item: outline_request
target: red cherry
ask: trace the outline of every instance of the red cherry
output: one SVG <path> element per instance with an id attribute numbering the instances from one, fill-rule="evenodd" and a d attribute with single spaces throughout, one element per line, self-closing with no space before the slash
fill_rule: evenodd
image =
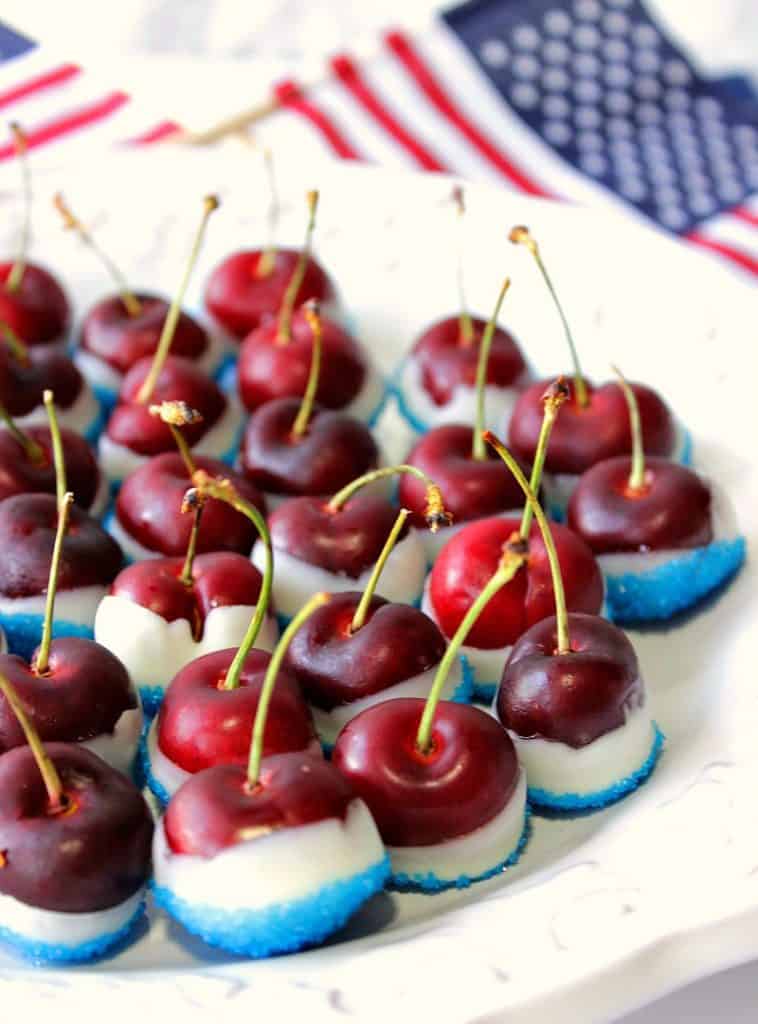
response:
<path id="1" fill-rule="evenodd" d="M 351 720 L 340 733 L 331 760 L 370 809 L 383 840 L 390 846 L 424 846 L 440 843 L 474 831 L 491 820 L 506 806 L 518 783 L 519 767 L 514 746 L 505 730 L 488 714 L 478 708 L 446 702 L 440 702 L 434 719 L 431 753 L 423 754 L 416 747 L 416 737 L 425 703 L 423 699 L 405 698 L 374 705 Z"/>
<path id="2" fill-rule="evenodd" d="M 170 305 L 165 299 L 146 293 L 134 293 L 141 307 L 138 314 L 129 315 L 120 295 L 111 295 L 102 299 L 89 310 L 83 322 L 80 334 L 80 348 L 105 362 L 120 374 L 126 374 L 139 360 L 154 355 Z M 181 311 L 171 345 L 172 354 L 195 361 L 203 357 L 208 348 L 210 340 L 204 328 L 187 313 Z"/>
<path id="3" fill-rule="evenodd" d="M 271 755 L 263 760 L 258 785 L 250 791 L 245 767 L 237 765 L 217 765 L 195 775 L 182 786 L 169 803 L 164 820 L 165 832 L 170 849 L 175 853 L 212 857 L 225 848 L 236 845 L 246 835 L 302 826 L 330 819 L 344 820 L 354 795 L 345 779 L 325 760 L 303 753 Z"/>
<path id="4" fill-rule="evenodd" d="M 65 341 L 70 328 L 71 310 L 63 289 L 51 272 L 38 265 L 27 262 L 18 287 L 12 293 L 5 286 L 14 264 L 11 260 L 0 263 L 0 321 L 8 325 L 20 340 L 30 347 L 47 344 L 56 341 Z"/>
<path id="5" fill-rule="evenodd" d="M 21 418 L 43 404 L 43 392 L 48 389 L 54 391 L 56 407 L 60 410 L 69 409 L 78 398 L 84 384 L 83 377 L 71 359 L 59 351 L 30 348 L 28 362 L 17 360 L 5 346 L 0 346 L 0 401 L 13 418 Z"/>
<path id="6" fill-rule="evenodd" d="M 82 746 L 52 742 L 45 747 L 60 776 L 67 805 L 64 813 L 51 814 L 47 792 L 30 747 L 18 747 L 0 756 L 0 849 L 3 853 L 3 866 L 0 872 L 0 892 L 35 908 L 66 913 L 85 913 L 109 909 L 129 899 L 149 880 L 153 826 L 151 814 L 140 792 L 131 781 Z"/>
<path id="7" fill-rule="evenodd" d="M 9 430 L 0 430 L 0 501 L 13 495 L 29 493 L 56 494 L 56 482 L 50 431 L 47 426 L 29 426 L 24 432 L 43 449 L 43 459 L 39 462 L 30 457 L 21 443 L 15 439 Z M 84 438 L 70 430 L 61 427 L 61 434 L 68 487 L 74 494 L 76 502 L 82 508 L 89 510 L 97 494 L 100 483 L 100 474 L 96 458 Z"/>
<path id="8" fill-rule="evenodd" d="M 624 632 L 598 616 L 571 613 L 568 621 L 572 652 L 557 655 L 558 642 L 555 617 L 547 618 L 531 627 L 515 644 L 504 669 L 496 704 L 499 719 L 508 729 L 525 738 L 538 737 L 562 742 L 578 749 L 624 724 L 630 712 L 644 704 L 644 690 L 634 649 Z"/>
<path id="9" fill-rule="evenodd" d="M 519 520 L 499 517 L 482 520 L 468 525 L 451 539 L 441 551 L 430 575 L 430 597 L 435 616 L 443 633 L 449 637 L 453 636 L 474 601 L 496 570 L 506 543 L 519 528 Z M 544 542 L 537 526 L 533 523 L 529 537 L 529 555 L 527 563 L 488 603 L 468 635 L 466 644 L 483 649 L 498 649 L 512 644 L 528 627 L 553 613 L 555 608 L 550 569 Z M 558 524 L 550 524 L 562 574 L 567 604 L 570 610 L 598 613 L 602 604 L 604 589 L 600 570 L 588 546 L 569 529 Z"/>
<path id="10" fill-rule="evenodd" d="M 175 442 L 169 428 L 160 418 L 150 413 L 150 406 L 165 401 L 181 401 L 200 413 L 203 421 L 182 426 L 182 433 L 190 447 L 194 446 L 218 421 L 226 409 L 227 401 L 219 386 L 188 360 L 170 354 L 161 370 L 148 403 L 141 403 L 136 400 L 141 387 L 151 369 L 153 360 L 149 357 L 142 358 L 129 370 L 122 383 L 119 394 L 119 402 L 108 421 L 107 434 L 111 440 L 141 455 L 149 456 L 175 450 Z"/>
<path id="11" fill-rule="evenodd" d="M 147 549 L 164 555 L 185 556 L 194 517 L 181 512 L 183 498 L 190 485 L 186 467 L 179 453 L 166 453 L 154 457 L 134 471 L 126 478 L 117 498 L 116 513 L 118 521 L 130 536 Z M 224 502 L 212 498 L 205 504 L 198 534 L 197 552 L 220 551 L 235 551 L 248 555 L 257 537 L 256 529 L 249 519 Z M 230 471 L 226 464 L 208 457 L 195 457 L 195 465 L 212 476 L 229 479 L 243 498 L 253 504 L 265 515 L 265 501 L 256 487 L 243 477 Z"/>
<path id="12" fill-rule="evenodd" d="M 545 471 L 552 473 L 580 474 L 599 461 L 632 451 L 628 408 L 621 388 L 613 381 L 596 387 L 586 380 L 589 402 L 584 408 L 576 399 L 574 382 L 572 378 L 568 383 L 572 395 L 562 407 L 553 429 L 545 462 Z M 542 423 L 544 409 L 542 397 L 551 380 L 542 380 L 528 387 L 519 397 L 509 427 L 509 447 L 513 454 L 529 464 L 533 460 Z M 676 429 L 670 410 L 655 391 L 640 384 L 632 384 L 637 399 L 646 453 L 667 456 L 672 454 L 676 438 Z"/>
<path id="13" fill-rule="evenodd" d="M 257 328 L 267 316 L 275 316 L 278 312 L 300 256 L 299 250 L 277 249 L 273 269 L 264 276 L 258 276 L 257 271 L 263 252 L 258 250 L 236 252 L 224 259 L 212 272 L 206 285 L 205 304 L 212 316 L 232 334 L 241 339 Z M 328 275 L 312 256 L 307 263 L 304 277 L 295 300 L 295 307 L 310 299 L 326 303 L 334 298 L 334 290 Z"/>

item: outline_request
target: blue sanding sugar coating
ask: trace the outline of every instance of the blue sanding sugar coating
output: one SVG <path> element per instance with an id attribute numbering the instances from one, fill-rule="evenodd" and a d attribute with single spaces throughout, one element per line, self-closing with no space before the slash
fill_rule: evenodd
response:
<path id="1" fill-rule="evenodd" d="M 178 897 L 172 890 L 152 883 L 156 904 L 181 923 L 188 931 L 199 936 L 209 944 L 239 955 L 258 958 L 296 951 L 319 943 L 341 928 L 359 907 L 382 888 L 389 874 L 389 858 L 385 855 L 383 859 L 355 875 L 327 884 L 308 896 L 288 902 L 278 903 L 256 910 L 239 909 L 232 911 L 194 903 Z"/>
<path id="2" fill-rule="evenodd" d="M 402 377 L 405 361 L 397 369 L 387 387 L 387 392 L 393 394 L 400 413 L 407 423 L 417 434 L 426 434 L 430 427 L 412 408 L 403 391 L 402 384 Z"/>
<path id="3" fill-rule="evenodd" d="M 96 415 L 84 431 L 84 437 L 90 445 L 95 445 L 106 424 L 107 416 L 105 411 L 100 404 Z"/>
<path id="4" fill-rule="evenodd" d="M 723 540 L 678 556 L 667 563 L 640 573 L 626 573 L 618 576 L 606 575 L 607 600 L 609 617 L 612 621 L 625 624 L 663 620 L 691 607 L 735 574 L 744 562 L 746 555 L 746 544 L 744 536 L 731 540 Z"/>
<path id="5" fill-rule="evenodd" d="M 143 714 L 148 722 L 153 719 L 158 712 L 165 696 L 166 688 L 159 685 L 140 685 L 139 689 L 143 710 Z"/>
<path id="6" fill-rule="evenodd" d="M 221 390 L 227 393 L 236 393 L 237 387 L 237 356 L 236 352 L 229 352 L 224 355 L 215 371 L 213 375 Z"/>
<path id="7" fill-rule="evenodd" d="M 41 641 L 44 615 L 36 613 L 2 613 L 0 617 L 0 626 L 5 632 L 10 653 L 18 655 L 28 660 Z M 53 621 L 53 634 L 56 638 L 67 637 L 83 637 L 89 639 L 94 639 L 93 627 L 58 619 Z"/>
<path id="8" fill-rule="evenodd" d="M 385 409 L 391 393 L 389 388 L 385 386 L 382 395 L 378 404 L 366 419 L 366 424 L 369 429 L 373 429 L 377 424 Z"/>
<path id="9" fill-rule="evenodd" d="M 0 941 L 12 948 L 16 953 L 40 966 L 52 964 L 79 963 L 88 962 L 98 959 L 114 946 L 124 943 L 145 914 L 145 905 L 143 900 L 133 915 L 122 928 L 77 945 L 54 944 L 30 939 L 0 925 Z"/>
<path id="10" fill-rule="evenodd" d="M 567 793 L 558 793 L 538 788 L 528 787 L 528 799 L 537 814 L 541 807 L 553 811 L 581 811 L 589 809 L 600 809 L 616 802 L 631 793 L 647 780 L 655 767 L 663 749 L 665 736 L 656 723 L 653 723 L 654 735 L 650 753 L 641 766 L 629 775 L 602 790 L 587 794 Z"/>
<path id="11" fill-rule="evenodd" d="M 91 383 L 90 386 L 101 407 L 103 417 L 107 420 L 115 407 L 118 399 L 118 391 L 97 383 Z"/>
<path id="12" fill-rule="evenodd" d="M 453 879 L 443 879 L 431 871 L 422 874 L 418 873 L 410 875 L 403 873 L 392 873 L 387 888 L 400 891 L 432 894 L 446 890 L 466 888 L 475 883 L 484 881 L 515 865 L 520 858 L 531 834 L 530 813 L 528 806 L 525 811 L 524 827 L 515 849 L 505 858 L 481 874 L 474 876 L 462 874 Z"/>
<path id="13" fill-rule="evenodd" d="M 162 806 L 165 807 L 169 801 L 171 795 L 153 773 L 147 744 L 148 728 L 144 727 L 140 739 L 136 760 L 135 774 L 140 777 Z"/>
<path id="14" fill-rule="evenodd" d="M 243 419 L 235 433 L 232 444 L 225 452 L 218 456 L 219 460 L 230 466 L 234 465 L 241 443 L 245 428 L 246 421 Z"/>

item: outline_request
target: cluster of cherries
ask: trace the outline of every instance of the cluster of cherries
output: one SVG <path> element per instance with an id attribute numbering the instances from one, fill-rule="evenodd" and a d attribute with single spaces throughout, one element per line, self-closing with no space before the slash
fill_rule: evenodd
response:
<path id="1" fill-rule="evenodd" d="M 148 882 L 158 905 L 210 943 L 243 955 L 264 956 L 319 943 L 383 886 L 429 892 L 479 881 L 516 862 L 527 837 L 529 808 L 568 811 L 602 806 L 629 792 L 651 772 L 661 747 L 631 642 L 601 611 L 618 621 L 666 617 L 720 582 L 711 570 L 698 593 L 679 591 L 696 558 L 728 576 L 745 556 L 736 529 L 722 537 L 724 501 L 697 475 L 672 459 L 683 436 L 662 398 L 641 384 L 590 384 L 581 372 L 571 335 L 533 237 L 522 227 L 510 234 L 535 257 L 564 324 L 575 368 L 570 381 L 535 381 L 514 338 L 496 324 L 509 283 L 505 281 L 488 322 L 462 312 L 425 330 L 404 365 L 395 398 L 421 436 L 402 465 L 386 466 L 372 429 L 387 395 L 368 354 L 341 324 L 334 284 L 310 252 L 319 195 L 309 192 L 306 242 L 300 251 L 270 246 L 231 254 L 208 276 L 203 320 L 181 309 L 216 197 L 207 197 L 189 263 L 173 302 L 132 289 L 59 195 L 55 203 L 66 225 L 104 260 L 118 288 L 86 313 L 70 358 L 71 307 L 55 277 L 20 254 L 0 269 L 0 613 L 9 651 L 0 659 L 0 935 L 39 962 L 88 960 L 125 939 L 141 915 Z M 146 784 L 164 810 L 156 823 L 131 774 Z M 556 518 L 567 512 L 568 525 L 547 522 L 538 493 Z M 508 449 L 490 431 L 508 429 Z M 390 499 L 397 476 L 399 508 Z"/>

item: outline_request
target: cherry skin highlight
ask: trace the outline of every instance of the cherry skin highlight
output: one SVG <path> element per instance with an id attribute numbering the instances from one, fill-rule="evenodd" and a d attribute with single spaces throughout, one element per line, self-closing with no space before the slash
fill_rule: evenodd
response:
<path id="1" fill-rule="evenodd" d="M 71 319 L 71 311 L 68 300 L 59 282 L 51 272 L 36 264 L 27 262 L 18 287 L 10 292 L 6 286 L 14 265 L 13 261 L 0 262 L 0 321 L 8 325 L 20 340 L 30 347 L 46 345 L 52 342 L 67 340 Z"/>
<path id="2" fill-rule="evenodd" d="M 572 650 L 565 654 L 557 654 L 557 634 L 555 617 L 547 618 L 531 627 L 516 643 L 505 666 L 496 701 L 497 716 L 505 727 L 522 737 L 560 741 L 577 750 L 626 723 L 629 713 L 644 705 L 644 690 L 635 653 L 631 643 L 621 630 L 598 616 L 572 613 L 568 615 Z"/>
<path id="3" fill-rule="evenodd" d="M 519 528 L 520 520 L 498 517 L 469 524 L 449 540 L 438 556 L 430 576 L 430 596 L 436 619 L 444 635 L 452 637 L 472 604 L 496 570 L 505 545 Z M 497 649 L 511 645 L 529 626 L 554 613 L 555 604 L 548 558 L 539 528 L 533 522 L 529 537 L 529 555 L 526 563 L 504 587 L 491 598 L 468 635 L 466 645 L 486 649 Z M 592 553 L 585 543 L 567 528 L 558 524 L 551 524 L 569 610 L 597 614 L 602 604 L 604 591 L 601 573 Z"/>
<path id="4" fill-rule="evenodd" d="M 629 490 L 628 484 L 631 468 L 631 457 L 619 456 L 596 464 L 583 475 L 570 500 L 568 511 L 568 525 L 598 554 L 617 552 L 642 552 L 673 549 L 678 550 L 707 546 L 714 538 L 711 512 L 712 496 L 709 488 L 694 471 L 662 458 L 646 457 L 644 486 L 638 494 Z"/>
<path id="5" fill-rule="evenodd" d="M 513 743 L 505 730 L 489 714 L 473 706 L 440 702 L 435 716 L 431 751 L 425 755 L 416 748 L 416 737 L 425 703 L 422 699 L 404 698 L 373 705 L 350 721 L 339 735 L 331 761 L 369 808 L 385 843 L 390 846 L 428 846 L 466 835 L 492 820 L 505 806 L 516 789 L 520 771 Z"/>

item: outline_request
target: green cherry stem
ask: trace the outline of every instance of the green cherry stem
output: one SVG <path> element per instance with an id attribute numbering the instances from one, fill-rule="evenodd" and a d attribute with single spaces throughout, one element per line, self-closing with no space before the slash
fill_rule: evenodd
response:
<path id="1" fill-rule="evenodd" d="M 197 546 L 200 524 L 204 505 L 204 501 L 195 488 L 191 489 L 188 494 L 193 496 L 188 499 L 186 493 L 181 508 L 182 513 L 193 512 L 193 523 L 182 569 L 179 578 L 180 582 L 186 587 L 191 587 L 193 583 L 193 569 L 194 561 L 197 551 Z"/>
<path id="2" fill-rule="evenodd" d="M 512 243 L 524 245 L 532 255 L 540 271 L 561 320 L 565 335 L 569 348 L 574 370 L 575 391 L 578 403 L 583 409 L 590 403 L 585 380 L 582 373 L 574 338 L 564 311 L 543 261 L 536 241 L 531 234 L 528 228 L 524 226 L 515 226 L 510 233 L 509 238 Z"/>
<path id="3" fill-rule="evenodd" d="M 317 593 L 299 610 L 285 630 L 269 662 L 259 696 L 253 727 L 247 774 L 247 786 L 250 791 L 254 790 L 259 782 L 266 722 L 269 705 L 280 668 L 293 637 L 309 617 L 320 607 L 328 603 L 331 595 L 324 593 Z"/>
<path id="4" fill-rule="evenodd" d="M 528 503 L 531 505 L 540 529 L 550 565 L 556 610 L 558 654 L 571 652 L 566 602 L 560 566 L 550 526 L 536 496 L 515 459 L 498 438 L 491 432 L 487 431 L 484 436 L 485 441 L 496 451 L 506 464 L 522 490 Z"/>
<path id="5" fill-rule="evenodd" d="M 166 424 L 170 431 L 187 470 L 190 480 L 197 469 L 197 467 L 189 445 L 180 428 L 185 425 L 203 422 L 202 414 L 187 403 L 182 401 L 165 401 L 148 407 L 150 414 L 158 417 Z"/>
<path id="6" fill-rule="evenodd" d="M 30 234 L 32 197 L 27 138 L 20 125 L 14 122 L 10 127 L 21 170 L 24 199 L 24 213 L 18 254 L 6 282 L 6 289 L 10 292 L 15 292 L 20 286 L 26 266 L 26 259 L 28 250 Z"/>
<path id="7" fill-rule="evenodd" d="M 0 673 L 0 691 L 12 709 L 20 725 L 40 771 L 49 799 L 49 810 L 54 813 L 62 811 L 66 805 L 61 781 L 53 762 L 48 755 L 37 731 L 30 719 L 21 700 L 13 687 L 5 676 Z"/>
<path id="8" fill-rule="evenodd" d="M 433 721 L 449 671 L 471 629 L 493 596 L 501 590 L 515 575 L 526 560 L 526 549 L 514 534 L 515 544 L 512 540 L 506 544 L 498 568 L 472 604 L 449 643 L 440 662 L 430 691 L 425 704 L 416 739 L 417 750 L 426 755 L 431 750 Z"/>
<path id="9" fill-rule="evenodd" d="M 19 362 L 23 364 L 29 364 L 29 359 L 28 348 L 8 324 L 4 322 L 0 321 L 0 333 L 4 341 L 14 358 Z"/>
<path id="10" fill-rule="evenodd" d="M 645 481 L 645 458 L 643 436 L 638 403 L 635 393 L 621 372 L 616 366 L 611 366 L 618 379 L 619 385 L 624 395 L 628 407 L 632 445 L 632 455 L 631 470 L 627 485 L 629 490 L 633 492 L 639 492 L 644 489 Z"/>
<path id="11" fill-rule="evenodd" d="M 28 460 L 36 465 L 40 465 L 45 462 L 45 453 L 42 447 L 28 434 L 21 430 L 17 425 L 5 406 L 0 404 L 0 419 L 16 441 L 22 448 Z"/>
<path id="12" fill-rule="evenodd" d="M 277 341 L 281 344 L 287 344 L 291 339 L 291 322 L 296 300 L 305 275 L 311 252 L 312 238 L 315 226 L 319 195 L 318 191 L 312 190 L 306 194 L 309 216 L 304 244 L 302 248 L 296 265 L 284 295 L 279 315 L 277 334 Z"/>
<path id="13" fill-rule="evenodd" d="M 410 513 L 408 509 L 402 508 L 398 513 L 396 519 L 371 573 L 353 616 L 350 627 L 350 633 L 354 634 L 362 628 L 365 622 L 368 611 L 382 572 Z"/>
<path id="14" fill-rule="evenodd" d="M 492 315 L 486 326 L 480 342 L 476 374 L 476 414 L 472 448 L 472 457 L 478 461 L 484 461 L 487 457 L 486 447 L 481 436 L 482 432 L 485 428 L 485 401 L 488 363 L 492 340 L 497 326 L 497 321 L 503 301 L 511 283 L 507 276 L 502 284 Z"/>
<path id="15" fill-rule="evenodd" d="M 33 667 L 33 671 L 38 675 L 44 675 L 48 669 L 50 648 L 52 641 L 54 606 L 63 544 L 69 520 L 70 507 L 73 501 L 73 495 L 70 491 L 63 495 L 58 505 L 58 519 L 49 573 L 41 641 L 39 645 Z"/>
<path id="16" fill-rule="evenodd" d="M 273 549 L 270 535 L 265 519 L 257 508 L 240 496 L 230 481 L 210 477 L 204 470 L 197 470 L 191 480 L 201 499 L 213 498 L 223 501 L 250 520 L 255 527 L 264 546 L 265 558 L 263 578 L 255 612 L 244 637 L 226 674 L 222 687 L 226 690 L 236 689 L 239 685 L 239 677 L 247 655 L 253 646 L 262 627 L 269 603 L 273 579 Z"/>
<path id="17" fill-rule="evenodd" d="M 310 369 L 305 391 L 290 435 L 297 440 L 305 434 L 312 413 L 320 377 L 322 354 L 322 328 L 318 304 L 315 300 L 311 300 L 303 306 L 303 312 L 312 333 L 312 352 Z"/>
<path id="18" fill-rule="evenodd" d="M 173 299 L 164 323 L 151 367 L 138 392 L 136 398 L 137 404 L 148 404 L 169 353 L 187 289 L 203 243 L 208 221 L 211 215 L 221 205 L 216 195 L 209 195 L 204 198 L 202 218 L 196 234 L 185 271 L 178 290 Z"/>
<path id="19" fill-rule="evenodd" d="M 132 317 L 139 315 L 142 305 L 130 288 L 124 275 L 103 249 L 98 244 L 83 223 L 72 212 L 60 192 L 54 196 L 53 203 L 63 220 L 65 230 L 72 230 L 78 235 L 79 239 L 93 251 L 113 281 L 128 315 Z"/>
<path id="20" fill-rule="evenodd" d="M 529 484 L 535 494 L 539 493 L 549 440 L 559 409 L 569 396 L 569 391 L 562 377 L 548 387 L 543 396 L 543 418 Z M 527 501 L 524 506 L 519 533 L 522 540 L 526 541 L 529 537 L 533 516 L 533 509 L 531 504 Z"/>
<path id="21" fill-rule="evenodd" d="M 43 399 L 47 414 L 49 425 L 53 454 L 53 458 L 56 480 L 56 492 L 59 505 L 61 504 L 67 491 L 67 479 L 64 453 L 60 429 L 55 408 L 53 392 L 48 389 L 43 392 Z"/>
<path id="22" fill-rule="evenodd" d="M 463 261 L 465 213 L 465 204 L 463 188 L 457 184 L 453 189 L 451 198 L 457 212 L 457 230 L 456 273 L 457 287 L 460 311 L 459 315 L 460 337 L 464 347 L 472 344 L 474 337 L 473 323 L 466 303 Z"/>
<path id="23" fill-rule="evenodd" d="M 267 212 L 268 242 L 257 264 L 255 274 L 256 278 L 266 278 L 273 270 L 276 262 L 277 250 L 275 239 L 279 216 L 280 208 L 275 176 L 273 156 L 271 149 L 267 147 L 263 151 L 263 162 L 269 189 L 269 203 Z"/>

